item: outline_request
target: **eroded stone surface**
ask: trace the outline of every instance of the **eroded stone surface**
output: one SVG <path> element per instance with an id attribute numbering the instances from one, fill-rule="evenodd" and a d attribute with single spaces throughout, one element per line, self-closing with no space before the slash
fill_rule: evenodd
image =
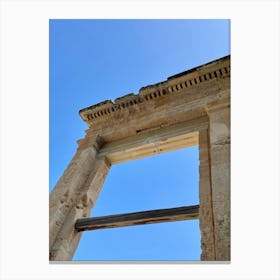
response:
<path id="1" fill-rule="evenodd" d="M 201 260 L 230 260 L 230 57 L 225 57 L 173 76 L 162 82 L 141 88 L 138 94 L 128 94 L 113 101 L 107 100 L 80 110 L 80 115 L 89 127 L 84 138 L 78 141 L 78 151 L 50 195 L 50 260 L 71 260 L 82 234 L 75 231 L 74 226 L 76 219 L 87 217 L 97 198 L 111 164 L 130 160 L 183 147 L 186 140 L 186 146 L 196 144 L 199 136 L 200 181 L 199 185 L 201 245 L 202 251 Z"/>
<path id="2" fill-rule="evenodd" d="M 211 172 L 212 200 L 214 223 L 216 260 L 230 260 L 230 113 L 229 100 L 221 100 L 221 103 L 216 102 L 213 104 L 208 104 L 209 122 L 210 132 L 209 136 L 210 142 Z"/>
<path id="3" fill-rule="evenodd" d="M 110 165 L 105 158 L 97 158 L 96 153 L 93 148 L 88 148 L 80 152 L 79 150 L 67 169 L 57 184 L 50 196 L 50 221 L 49 232 L 50 260 L 71 260 L 82 234 L 75 231 L 74 226 L 75 223 L 78 218 L 88 217 L 93 206 L 96 201 L 102 186 L 109 170 Z"/>
<path id="4" fill-rule="evenodd" d="M 212 197 L 211 176 L 209 152 L 209 140 L 208 129 L 199 132 L 199 162 L 200 160 L 199 169 L 199 189 L 200 211 L 199 216 L 201 236 L 201 249 L 202 251 L 201 256 L 201 260 L 215 260 L 216 258 L 215 246 L 214 223 Z"/>

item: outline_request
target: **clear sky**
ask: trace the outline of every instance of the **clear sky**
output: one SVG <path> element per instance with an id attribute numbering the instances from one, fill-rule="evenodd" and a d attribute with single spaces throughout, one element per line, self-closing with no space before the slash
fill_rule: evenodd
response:
<path id="1" fill-rule="evenodd" d="M 76 141 L 84 137 L 84 131 L 87 127 L 78 114 L 80 109 L 110 99 L 114 99 L 129 93 L 137 93 L 141 87 L 162 81 L 173 75 L 230 54 L 230 20 L 50 20 L 50 177 L 50 192 L 73 156 L 77 147 Z M 147 158 L 112 166 L 99 198 L 90 216 L 97 216 L 199 204 L 198 193 L 198 146 Z M 198 220 L 119 228 L 84 232 L 73 260 L 200 260 L 200 236 Z"/>

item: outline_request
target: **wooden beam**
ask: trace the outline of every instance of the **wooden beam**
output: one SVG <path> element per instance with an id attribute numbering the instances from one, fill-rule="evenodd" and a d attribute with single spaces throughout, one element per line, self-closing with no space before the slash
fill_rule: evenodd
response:
<path id="1" fill-rule="evenodd" d="M 199 214 L 199 205 L 192 206 L 173 208 L 146 211 L 123 214 L 104 216 L 93 218 L 88 218 L 78 219 L 75 224 L 75 228 L 77 231 L 94 230 L 119 227 L 138 225 L 166 222 L 178 221 L 194 219 L 197 219 Z"/>

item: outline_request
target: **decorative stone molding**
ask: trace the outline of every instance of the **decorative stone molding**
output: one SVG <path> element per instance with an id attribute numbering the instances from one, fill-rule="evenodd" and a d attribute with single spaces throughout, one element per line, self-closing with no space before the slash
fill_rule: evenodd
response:
<path id="1" fill-rule="evenodd" d="M 202 255 L 200 260 L 207 261 L 230 261 L 230 255 L 230 55 L 203 65 L 170 77 L 165 81 L 141 88 L 138 94 L 129 94 L 112 101 L 108 100 L 80 110 L 80 115 L 89 127 L 84 138 L 79 140 L 76 154 L 54 189 L 50 195 L 50 260 L 71 260 L 82 234 L 75 229 L 76 220 L 87 219 L 91 209 L 97 199 L 103 183 L 111 165 L 199 144 L 199 192 L 200 202 L 198 215 L 200 223 Z"/>
<path id="2" fill-rule="evenodd" d="M 86 108 L 80 110 L 79 113 L 83 120 L 91 127 L 96 121 L 112 118 L 117 112 L 121 112 L 128 108 L 138 104 L 148 102 L 151 100 L 158 99 L 173 93 L 177 93 L 189 88 L 196 87 L 200 84 L 212 80 L 229 77 L 230 73 L 229 56 L 228 56 L 221 59 L 203 66 L 192 69 L 170 77 L 166 81 L 144 87 L 142 87 L 137 95 L 131 93 L 121 97 L 113 101 L 107 100 Z"/>

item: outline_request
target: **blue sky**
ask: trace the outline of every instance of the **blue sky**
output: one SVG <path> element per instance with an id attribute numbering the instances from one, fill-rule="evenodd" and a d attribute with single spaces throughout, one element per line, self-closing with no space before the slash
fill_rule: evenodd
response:
<path id="1" fill-rule="evenodd" d="M 230 20 L 50 20 L 50 166 L 50 192 L 75 153 L 77 145 L 76 141 L 84 136 L 84 131 L 87 127 L 78 114 L 79 110 L 107 99 L 114 99 L 132 92 L 137 93 L 141 87 L 166 80 L 170 76 L 230 54 Z M 198 204 L 198 146 L 144 159 L 112 166 L 99 198 L 92 212 L 92 216 L 97 216 Z M 73 260 L 200 260 L 200 237 L 198 220 L 101 230 L 85 232 Z"/>

